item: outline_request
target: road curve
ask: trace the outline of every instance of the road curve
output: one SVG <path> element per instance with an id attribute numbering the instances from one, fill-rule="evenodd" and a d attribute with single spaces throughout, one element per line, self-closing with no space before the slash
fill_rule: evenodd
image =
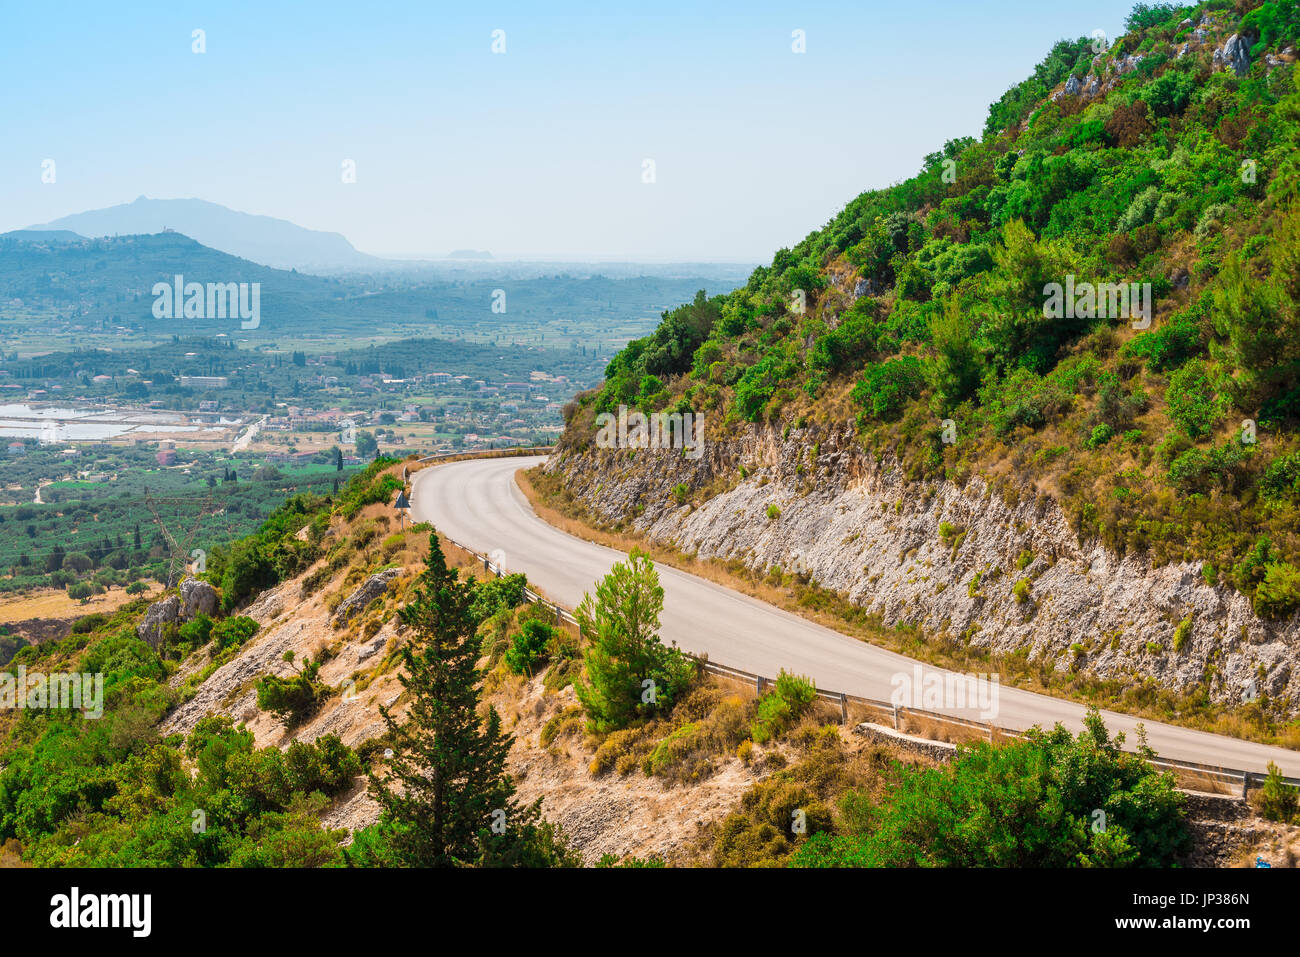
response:
<path id="1" fill-rule="evenodd" d="M 818 687 L 889 701 L 897 674 L 949 673 L 842 634 L 775 607 L 700 578 L 666 566 L 657 567 L 665 594 L 660 636 L 693 654 L 706 653 L 714 662 L 758 674 L 775 675 L 780 668 L 811 677 Z M 468 460 L 426 468 L 412 476 L 413 520 L 430 522 L 440 532 L 482 553 L 502 551 L 507 572 L 525 572 L 530 582 L 560 604 L 573 608 L 624 553 L 565 534 L 538 517 L 514 482 L 514 473 L 545 461 L 541 456 Z M 1276 762 L 1286 775 L 1300 777 L 1300 752 L 1145 720 L 1148 742 L 1162 757 L 1263 773 L 1269 760 Z M 1002 685 L 994 724 L 1017 730 L 1059 722 L 1075 731 L 1082 727 L 1083 705 Z M 1134 746 L 1137 719 L 1109 711 L 1102 711 L 1108 729 L 1127 732 L 1127 746 Z M 976 711 L 930 707 L 934 710 L 980 718 Z"/>

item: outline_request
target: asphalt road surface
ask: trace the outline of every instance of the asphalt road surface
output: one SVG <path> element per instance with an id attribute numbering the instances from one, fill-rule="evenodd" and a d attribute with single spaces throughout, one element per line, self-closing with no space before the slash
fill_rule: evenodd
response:
<path id="1" fill-rule="evenodd" d="M 856 639 L 698 577 L 662 565 L 657 567 L 665 593 L 660 638 L 694 654 L 706 654 L 713 663 L 774 677 L 780 668 L 812 678 L 818 688 L 890 701 L 896 675 L 915 676 L 915 667 L 922 667 L 922 677 L 951 674 Z M 539 519 L 513 480 L 516 471 L 537 465 L 544 457 L 509 457 L 463 461 L 429 467 L 413 475 L 412 519 L 431 522 L 440 532 L 481 553 L 501 552 L 507 572 L 524 572 L 534 587 L 562 605 L 572 609 L 614 563 L 626 557 L 623 553 L 572 536 Z M 1148 721 L 1144 721 L 1148 743 L 1161 757 L 1262 773 L 1271 759 L 1289 776 L 1300 777 L 1300 752 Z M 997 688 L 997 714 L 980 716 L 980 708 L 961 709 L 915 705 L 1021 730 L 1037 724 L 1047 727 L 1059 722 L 1072 730 L 1080 730 L 1085 709 L 1080 704 L 1005 686 Z M 1103 710 L 1107 729 L 1127 732 L 1126 748 L 1135 747 L 1137 719 Z"/>

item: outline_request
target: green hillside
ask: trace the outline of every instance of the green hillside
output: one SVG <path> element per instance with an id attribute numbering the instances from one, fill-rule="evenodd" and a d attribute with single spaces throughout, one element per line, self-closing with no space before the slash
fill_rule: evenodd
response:
<path id="1" fill-rule="evenodd" d="M 1300 3 L 1214 0 L 1194 6 L 1137 5 L 1122 36 L 1105 50 L 1092 38 L 1059 41 L 1029 78 L 991 105 L 983 137 L 949 141 L 908 181 L 859 195 L 824 226 L 754 271 L 745 287 L 673 310 L 650 337 L 633 342 L 608 365 L 604 388 L 583 398 L 584 413 L 570 419 L 569 443 L 585 442 L 595 413 L 619 406 L 703 412 L 712 435 L 733 433 L 749 422 L 784 428 L 854 422 L 866 449 L 897 458 L 916 480 L 984 475 L 1008 495 L 1049 493 L 1061 504 L 1079 535 L 1156 561 L 1198 560 L 1208 581 L 1234 584 L 1267 616 L 1285 616 L 1300 606 L 1300 272 L 1300 96 L 1294 48 L 1300 36 Z M 1120 310 L 1119 282 L 1140 294 L 1131 311 Z M 1145 289 L 1153 305 L 1148 322 L 1136 313 Z"/>

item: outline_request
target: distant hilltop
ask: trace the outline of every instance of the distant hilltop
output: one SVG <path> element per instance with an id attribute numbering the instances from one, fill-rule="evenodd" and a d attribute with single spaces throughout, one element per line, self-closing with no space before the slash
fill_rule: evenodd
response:
<path id="1" fill-rule="evenodd" d="M 0 238 L 25 242 L 72 242 L 85 241 L 86 237 L 72 231 L 64 230 L 39 228 L 37 229 L 15 230 L 0 234 Z"/>
<path id="2" fill-rule="evenodd" d="M 282 219 L 245 213 L 199 199 L 151 199 L 142 195 L 133 202 L 66 216 L 41 225 L 35 225 L 22 232 L 55 230 L 70 231 L 87 238 L 178 232 L 210 248 L 272 268 L 312 270 L 350 269 L 362 270 L 383 265 L 383 260 L 358 252 L 342 234 L 308 229 Z"/>

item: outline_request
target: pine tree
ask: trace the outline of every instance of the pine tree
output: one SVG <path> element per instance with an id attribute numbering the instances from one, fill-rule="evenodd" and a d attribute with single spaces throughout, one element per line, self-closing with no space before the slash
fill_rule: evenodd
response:
<path id="1" fill-rule="evenodd" d="M 475 588 L 447 566 L 436 535 L 432 534 L 426 568 L 414 588 L 414 597 L 398 614 L 415 635 L 399 652 L 404 672 L 399 678 L 412 700 L 405 722 L 397 722 L 386 707 L 380 707 L 394 751 L 383 776 L 371 773 L 371 792 L 383 811 L 376 832 L 358 838 L 359 847 L 351 858 L 361 863 L 432 867 L 482 865 L 539 866 L 574 863 L 552 828 L 540 819 L 540 801 L 525 807 L 519 803 L 505 765 L 512 739 L 503 729 L 495 708 L 489 708 L 485 719 L 478 716 L 483 672 L 478 667 L 481 643 L 472 606 Z"/>
<path id="2" fill-rule="evenodd" d="M 657 635 L 664 594 L 650 556 L 634 548 L 627 562 L 616 563 L 606 577 L 596 585 L 596 596 L 585 595 L 575 614 L 582 634 L 589 644 L 584 656 L 586 679 L 575 682 L 575 692 L 586 713 L 592 729 L 601 733 L 626 727 L 635 720 L 668 709 L 695 676 L 694 664 L 676 649 L 664 645 Z"/>

